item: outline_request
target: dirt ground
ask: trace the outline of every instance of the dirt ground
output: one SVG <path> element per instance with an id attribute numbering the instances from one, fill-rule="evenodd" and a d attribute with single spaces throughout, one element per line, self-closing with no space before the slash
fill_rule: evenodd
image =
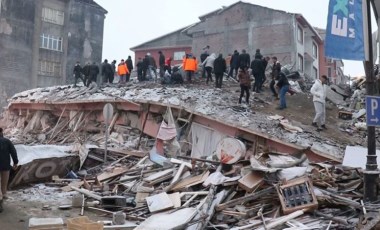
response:
<path id="1" fill-rule="evenodd" d="M 277 114 L 281 115 L 290 120 L 294 125 L 298 125 L 302 128 L 307 132 L 312 132 L 314 135 L 324 137 L 335 140 L 341 144 L 350 145 L 354 145 L 355 141 L 353 137 L 348 134 L 343 132 L 339 130 L 339 124 L 344 121 L 338 118 L 338 112 L 339 110 L 336 105 L 331 104 L 327 102 L 326 111 L 326 123 L 327 129 L 321 132 L 317 132 L 315 127 L 311 126 L 311 124 L 314 118 L 315 114 L 314 106 L 312 101 L 312 97 L 305 94 L 296 94 L 292 96 L 288 95 L 286 96 L 287 104 L 287 109 L 283 110 L 276 110 L 277 105 L 278 107 L 279 101 L 273 100 L 269 89 L 267 89 L 262 93 L 254 95 L 261 99 L 268 101 L 272 101 L 272 105 L 266 105 L 263 107 L 258 107 L 257 111 L 264 113 L 267 113 L 272 115 Z"/>

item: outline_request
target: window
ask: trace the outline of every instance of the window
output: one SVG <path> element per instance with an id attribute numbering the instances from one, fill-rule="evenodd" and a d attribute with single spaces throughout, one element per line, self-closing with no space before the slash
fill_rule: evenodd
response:
<path id="1" fill-rule="evenodd" d="M 39 65 L 39 69 L 38 74 L 47 76 L 51 76 L 60 77 L 62 76 L 61 69 L 61 64 L 57 62 L 46 61 L 40 60 Z"/>
<path id="2" fill-rule="evenodd" d="M 302 45 L 303 43 L 303 30 L 298 24 L 297 29 L 297 37 L 298 43 L 299 41 Z"/>
<path id="3" fill-rule="evenodd" d="M 304 68 L 303 67 L 304 62 L 303 61 L 303 56 L 299 54 L 298 55 L 298 70 L 301 72 L 303 72 Z"/>
<path id="4" fill-rule="evenodd" d="M 183 60 L 183 58 L 185 55 L 185 51 L 180 51 L 178 52 L 174 52 L 174 61 Z"/>
<path id="5" fill-rule="evenodd" d="M 43 21 L 59 25 L 64 25 L 64 12 L 44 7 L 42 10 L 42 19 Z"/>
<path id="6" fill-rule="evenodd" d="M 317 47 L 316 43 L 313 42 L 312 45 L 312 53 L 313 57 L 317 58 L 318 56 L 318 45 Z"/>
<path id="7" fill-rule="evenodd" d="M 40 49 L 41 48 L 57 51 L 63 51 L 62 46 L 63 41 L 62 37 L 55 37 L 51 35 L 42 34 L 41 37 Z"/>
<path id="8" fill-rule="evenodd" d="M 313 75 L 314 79 L 318 79 L 318 72 L 317 68 L 313 67 Z"/>

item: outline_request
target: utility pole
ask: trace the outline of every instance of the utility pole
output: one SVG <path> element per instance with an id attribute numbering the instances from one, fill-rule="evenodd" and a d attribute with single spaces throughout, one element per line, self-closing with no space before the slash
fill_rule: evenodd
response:
<path id="1" fill-rule="evenodd" d="M 376 151 L 376 135 L 374 126 L 367 126 L 367 149 L 368 147 L 367 157 L 366 168 L 364 172 L 364 201 L 373 201 L 377 200 L 378 191 L 377 189 L 379 178 L 380 171 L 378 169 Z M 375 78 L 374 73 L 374 65 L 373 54 L 372 39 L 371 6 L 371 0 L 363 0 L 367 2 L 367 10 L 368 30 L 368 54 L 369 56 L 367 61 L 365 61 L 366 85 L 367 95 L 371 96 L 376 94 Z"/>

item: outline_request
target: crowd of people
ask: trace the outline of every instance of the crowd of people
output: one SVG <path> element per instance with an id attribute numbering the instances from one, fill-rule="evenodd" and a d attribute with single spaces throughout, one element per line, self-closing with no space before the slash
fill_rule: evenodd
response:
<path id="1" fill-rule="evenodd" d="M 263 57 L 260 52 L 260 49 L 257 49 L 251 62 L 251 57 L 244 48 L 240 53 L 236 50 L 231 54 L 224 58 L 222 54 L 209 53 L 210 46 L 205 46 L 201 54 L 199 64 L 196 57 L 189 53 L 185 55 L 182 61 L 182 65 L 172 67 L 172 57 L 165 57 L 162 51 L 158 51 L 158 66 L 154 57 L 148 52 L 144 58 L 139 57 L 135 66 L 134 66 L 130 55 L 126 60 L 122 59 L 116 66 L 116 59 L 109 63 L 106 58 L 100 66 L 95 63 L 88 63 L 82 67 L 78 61 L 73 70 L 75 80 L 74 87 L 76 87 L 79 80 L 82 80 L 84 85 L 89 87 L 92 82 L 97 82 L 97 77 L 100 73 L 103 84 L 112 84 L 115 80 L 115 75 L 119 77 L 118 84 L 124 84 L 130 81 L 132 71 L 136 66 L 137 80 L 141 82 L 150 80 L 159 81 L 163 84 L 176 84 L 191 83 L 194 79 L 199 68 L 202 77 L 208 84 L 214 81 L 213 77 L 215 76 L 215 88 L 222 88 L 223 81 L 223 77 L 232 78 L 240 82 L 241 93 L 240 94 L 239 103 L 242 103 L 242 99 L 245 95 L 245 102 L 249 104 L 250 91 L 257 93 L 261 93 L 263 89 L 263 85 L 270 77 L 270 89 L 276 99 L 281 100 L 278 109 L 283 109 L 287 108 L 285 96 L 289 89 L 289 83 L 285 75 L 281 71 L 281 66 L 276 57 Z M 252 85 L 251 76 L 255 79 Z M 271 59 L 273 63 L 269 63 Z"/>

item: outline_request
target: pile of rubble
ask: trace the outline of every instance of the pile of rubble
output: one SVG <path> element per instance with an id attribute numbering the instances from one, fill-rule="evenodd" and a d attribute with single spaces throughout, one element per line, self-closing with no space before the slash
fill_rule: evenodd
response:
<path id="1" fill-rule="evenodd" d="M 69 179 L 54 178 L 50 186 L 59 186 L 65 192 L 73 190 L 79 193 L 72 195 L 72 207 L 81 210 L 82 216 L 91 211 L 113 217 L 113 228 L 125 226 L 131 229 L 203 229 L 207 228 L 220 229 L 354 229 L 370 229 L 380 220 L 379 203 L 363 203 L 362 169 L 339 166 L 328 163 L 310 163 L 301 151 L 296 158 L 279 154 L 265 153 L 258 156 L 253 156 L 248 160 L 241 159 L 233 164 L 222 164 L 218 161 L 184 157 L 170 158 L 135 151 L 113 152 L 109 154 L 117 160 L 90 168 L 91 162 L 86 162 L 83 169 L 75 174 L 71 173 Z M 105 223 L 98 223 L 101 227 Z"/>
<path id="2" fill-rule="evenodd" d="M 79 88 L 64 86 L 30 90 L 17 94 L 11 99 L 7 110 L 4 114 L 5 134 L 14 142 L 19 153 L 28 145 L 46 149 L 34 151 L 66 152 L 70 158 L 67 164 L 73 172 L 62 166 L 62 155 L 33 162 L 20 160 L 21 167 L 10 185 L 15 187 L 26 183 L 46 181 L 45 185 L 57 188 L 72 199 L 72 204 L 61 208 L 78 208 L 82 216 L 94 212 L 108 216 L 112 221 L 96 223 L 82 218 L 75 224 L 85 226 L 97 226 L 90 229 L 206 229 L 348 229 L 352 228 L 369 229 L 377 223 L 380 217 L 377 211 L 378 203 L 363 203 L 363 180 L 361 168 L 346 167 L 339 165 L 344 155 L 345 145 L 304 130 L 282 116 L 260 113 L 254 109 L 272 103 L 257 96 L 252 106 L 236 104 L 237 96 L 234 88 L 216 89 L 200 86 L 196 88 L 188 86 L 162 88 L 150 83 L 140 85 L 132 84 L 121 87 Z M 114 104 L 115 112 L 106 126 L 102 110 L 105 103 Z M 67 219 L 68 229 L 77 220 Z M 57 175 L 51 176 L 55 169 Z M 29 153 L 33 150 L 23 151 Z"/>

